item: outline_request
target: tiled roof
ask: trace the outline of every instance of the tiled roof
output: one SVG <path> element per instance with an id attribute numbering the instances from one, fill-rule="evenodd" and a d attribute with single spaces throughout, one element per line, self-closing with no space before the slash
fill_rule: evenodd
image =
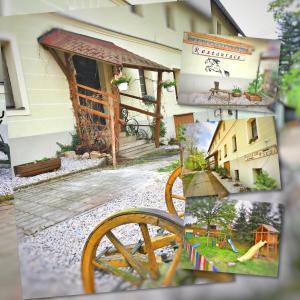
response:
<path id="1" fill-rule="evenodd" d="M 71 32 L 56 28 L 54 28 L 38 38 L 39 43 L 46 47 L 52 48 L 66 52 L 72 53 L 93 59 L 102 61 L 119 66 L 141 68 L 151 70 L 172 71 L 166 67 L 118 46 L 111 42 Z"/>

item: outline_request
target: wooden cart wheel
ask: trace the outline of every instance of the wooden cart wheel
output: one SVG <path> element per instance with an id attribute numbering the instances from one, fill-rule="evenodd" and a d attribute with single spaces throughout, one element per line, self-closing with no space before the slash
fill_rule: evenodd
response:
<path id="1" fill-rule="evenodd" d="M 122 278 L 123 281 L 129 282 L 132 286 L 141 287 L 143 283 L 149 280 L 156 282 L 163 286 L 167 286 L 171 285 L 179 263 L 182 250 L 182 243 L 183 221 L 178 217 L 156 209 L 131 209 L 113 215 L 102 222 L 93 230 L 86 242 L 83 252 L 81 266 L 83 285 L 85 293 L 95 293 L 95 281 L 94 272 L 98 269 L 105 271 Z M 133 226 L 129 224 L 137 224 L 131 228 L 136 228 L 140 234 L 142 238 L 138 243 L 125 246 L 113 231 L 122 225 Z M 167 247 L 173 254 L 169 263 L 163 263 L 162 257 L 158 255 L 156 250 L 165 248 Z M 99 248 L 101 251 L 101 243 L 104 237 L 108 239 L 107 243 L 109 243 L 113 246 L 111 249 L 107 248 L 99 253 Z M 150 232 L 157 228 L 167 234 L 159 236 L 151 237 Z"/>
<path id="2" fill-rule="evenodd" d="M 165 199 L 167 208 L 170 214 L 176 215 L 180 217 L 184 216 L 184 212 L 177 212 L 177 211 L 174 205 L 174 200 L 186 201 L 185 200 L 187 199 L 182 195 L 177 195 L 172 193 L 172 189 L 174 184 L 177 179 L 181 177 L 182 169 L 182 167 L 178 167 L 170 175 L 165 188 Z"/>

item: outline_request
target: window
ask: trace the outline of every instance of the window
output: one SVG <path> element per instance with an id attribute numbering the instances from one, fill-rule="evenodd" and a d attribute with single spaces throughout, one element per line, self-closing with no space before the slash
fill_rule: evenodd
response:
<path id="1" fill-rule="evenodd" d="M 252 138 L 256 138 L 258 137 L 257 130 L 256 119 L 255 119 L 251 121 L 251 128 Z"/>
<path id="2" fill-rule="evenodd" d="M 253 182 L 256 183 L 257 176 L 261 174 L 262 174 L 262 168 L 254 168 L 253 171 Z"/>
<path id="3" fill-rule="evenodd" d="M 170 6 L 166 6 L 166 24 L 167 28 L 174 30 L 175 30 L 175 26 L 173 14 L 172 10 Z"/>
<path id="4" fill-rule="evenodd" d="M 196 32 L 196 23 L 194 18 L 191 18 L 190 23 L 190 28 L 191 32 Z"/>
<path id="5" fill-rule="evenodd" d="M 225 143 L 224 148 L 224 157 L 227 157 L 227 145 Z"/>
<path id="6" fill-rule="evenodd" d="M 145 76 L 144 70 L 140 69 L 139 70 L 139 75 L 140 83 L 141 93 L 142 97 L 146 95 L 147 95 L 147 91 L 146 87 Z"/>
<path id="7" fill-rule="evenodd" d="M 0 64 L 0 83 L 4 84 L 5 92 L 5 96 L 6 108 L 15 108 L 15 103 L 13 94 L 12 89 L 11 82 L 8 69 L 5 53 L 5 49 L 4 45 L 1 45 L 0 52 L 1 56 L 0 57 L 1 66 Z"/>
<path id="8" fill-rule="evenodd" d="M 217 34 L 222 34 L 222 26 L 220 22 L 218 20 L 217 22 Z"/>
<path id="9" fill-rule="evenodd" d="M 232 146 L 233 152 L 236 152 L 237 150 L 237 145 L 236 136 L 235 134 L 232 138 Z"/>
<path id="10" fill-rule="evenodd" d="M 249 144 L 250 144 L 258 139 L 258 136 L 257 123 L 255 118 L 251 118 L 253 119 L 249 119 L 247 125 L 248 123 L 248 128 Z"/>
<path id="11" fill-rule="evenodd" d="M 219 150 L 219 160 L 221 160 L 221 150 Z"/>
<path id="12" fill-rule="evenodd" d="M 142 7 L 141 5 L 131 5 L 130 8 L 132 13 L 136 14 L 137 15 L 142 17 L 143 16 Z"/>
<path id="13" fill-rule="evenodd" d="M 239 170 L 234 170 L 235 177 L 235 181 L 239 181 L 240 180 L 239 175 Z"/>

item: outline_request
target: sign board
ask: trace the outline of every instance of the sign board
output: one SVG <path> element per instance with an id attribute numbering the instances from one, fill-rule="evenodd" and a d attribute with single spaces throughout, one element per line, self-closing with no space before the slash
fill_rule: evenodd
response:
<path id="1" fill-rule="evenodd" d="M 277 146 L 275 145 L 268 147 L 264 149 L 253 152 L 248 154 L 243 157 L 245 157 L 245 161 L 248 161 L 257 159 L 269 156 L 274 155 L 278 153 Z"/>
<path id="2" fill-rule="evenodd" d="M 238 53 L 229 52 L 216 49 L 213 48 L 213 49 L 202 47 L 197 45 L 193 45 L 192 52 L 194 54 L 212 57 L 216 58 L 229 59 L 237 61 L 245 61 L 246 57 Z"/>

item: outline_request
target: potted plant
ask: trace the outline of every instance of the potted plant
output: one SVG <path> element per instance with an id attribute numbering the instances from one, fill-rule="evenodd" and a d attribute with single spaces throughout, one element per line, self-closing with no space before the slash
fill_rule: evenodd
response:
<path id="1" fill-rule="evenodd" d="M 117 79 L 114 79 L 112 80 L 112 84 L 118 87 L 119 91 L 124 91 L 128 90 L 129 83 L 131 79 L 132 78 L 130 78 L 126 76 L 122 76 Z"/>
<path id="2" fill-rule="evenodd" d="M 241 89 L 239 87 L 235 86 L 234 87 L 232 90 L 232 96 L 235 97 L 241 97 L 242 93 Z"/>
<path id="3" fill-rule="evenodd" d="M 20 176 L 23 177 L 29 177 L 52 171 L 59 169 L 61 166 L 61 160 L 58 156 L 58 158 L 46 158 L 46 157 L 40 160 L 37 160 L 33 162 L 20 165 L 14 167 L 15 174 Z"/>
<path id="4" fill-rule="evenodd" d="M 161 84 L 163 88 L 167 89 L 168 92 L 174 92 L 175 90 L 176 82 L 175 80 L 171 81 L 173 80 L 165 80 L 167 81 L 163 81 Z"/>
<path id="5" fill-rule="evenodd" d="M 265 95 L 264 91 L 262 87 L 263 79 L 263 75 L 259 75 L 258 77 L 251 82 L 249 84 L 247 92 L 245 92 L 245 95 L 248 100 L 253 101 L 261 101 L 263 96 Z"/>

